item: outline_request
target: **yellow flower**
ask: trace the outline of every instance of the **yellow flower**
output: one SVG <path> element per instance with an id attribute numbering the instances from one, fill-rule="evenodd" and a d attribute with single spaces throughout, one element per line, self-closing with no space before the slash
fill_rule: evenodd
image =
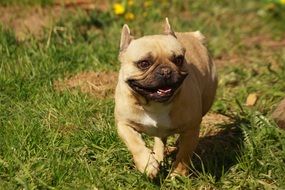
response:
<path id="1" fill-rule="evenodd" d="M 280 3 L 284 5 L 285 5 L 285 0 L 280 0 Z"/>
<path id="2" fill-rule="evenodd" d="M 128 20 L 134 20 L 135 16 L 133 13 L 129 12 L 128 11 L 125 15 L 125 19 Z"/>
<path id="3" fill-rule="evenodd" d="M 143 6 L 146 8 L 150 7 L 153 3 L 152 0 L 148 0 L 144 2 Z"/>
<path id="4" fill-rule="evenodd" d="M 113 8 L 114 12 L 116 15 L 120 15 L 124 14 L 125 10 L 125 7 L 120 3 L 114 3 Z"/>
<path id="5" fill-rule="evenodd" d="M 132 6 L 134 4 L 134 0 L 128 0 L 128 6 Z"/>

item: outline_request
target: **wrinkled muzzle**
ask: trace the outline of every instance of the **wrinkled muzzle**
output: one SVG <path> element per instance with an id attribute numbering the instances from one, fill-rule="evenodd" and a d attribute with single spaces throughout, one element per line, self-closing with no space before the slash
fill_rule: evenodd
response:
<path id="1" fill-rule="evenodd" d="M 152 100 L 158 102 L 164 102 L 169 100 L 175 93 L 175 92 L 181 85 L 185 79 L 187 77 L 188 73 L 181 71 L 177 71 L 166 65 L 162 65 L 160 66 L 159 66 L 142 78 L 134 79 L 136 78 L 127 80 L 128 85 L 137 93 L 146 98 L 149 100 Z"/>

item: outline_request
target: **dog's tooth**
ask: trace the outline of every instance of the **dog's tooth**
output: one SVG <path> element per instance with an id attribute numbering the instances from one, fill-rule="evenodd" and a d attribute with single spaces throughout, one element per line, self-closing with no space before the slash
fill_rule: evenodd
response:
<path id="1" fill-rule="evenodd" d="M 166 93 L 171 92 L 171 89 L 168 89 L 164 91 Z"/>
<path id="2" fill-rule="evenodd" d="M 168 93 L 171 92 L 172 89 L 168 89 L 164 90 L 163 89 L 159 89 L 158 92 L 164 93 Z"/>

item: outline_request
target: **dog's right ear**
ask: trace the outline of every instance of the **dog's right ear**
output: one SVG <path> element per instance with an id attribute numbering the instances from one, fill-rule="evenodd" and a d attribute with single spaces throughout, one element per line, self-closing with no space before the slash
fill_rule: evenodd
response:
<path id="1" fill-rule="evenodd" d="M 177 38 L 174 31 L 173 31 L 169 22 L 168 17 L 165 18 L 164 30 L 164 34 L 169 35 L 171 35 L 175 37 L 176 38 Z"/>
<path id="2" fill-rule="evenodd" d="M 121 35 L 120 46 L 120 52 L 124 51 L 128 46 L 133 38 L 130 33 L 130 30 L 127 24 L 124 24 L 123 28 L 122 29 Z"/>

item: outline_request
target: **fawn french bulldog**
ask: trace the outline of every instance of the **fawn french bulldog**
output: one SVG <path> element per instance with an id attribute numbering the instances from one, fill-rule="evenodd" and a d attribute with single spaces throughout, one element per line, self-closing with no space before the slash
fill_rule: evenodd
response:
<path id="1" fill-rule="evenodd" d="M 139 171 L 144 172 L 151 178 L 155 177 L 159 171 L 159 166 L 164 158 L 164 150 L 168 136 L 175 134 L 179 134 L 177 155 L 172 167 L 171 175 L 187 175 L 189 170 L 189 165 L 192 154 L 198 144 L 200 124 L 203 116 L 207 113 L 213 103 L 216 92 L 217 84 L 217 79 L 214 65 L 205 46 L 203 45 L 204 37 L 199 31 L 193 32 L 173 32 L 167 18 L 166 18 L 164 34 L 146 36 L 136 39 L 130 34 L 130 30 L 128 26 L 124 24 L 121 35 L 119 58 L 121 65 L 115 95 L 115 116 L 118 133 L 132 155 L 136 166 Z M 145 143 L 141 137 L 141 132 L 154 137 L 154 145 L 152 150 L 146 147 Z"/>

